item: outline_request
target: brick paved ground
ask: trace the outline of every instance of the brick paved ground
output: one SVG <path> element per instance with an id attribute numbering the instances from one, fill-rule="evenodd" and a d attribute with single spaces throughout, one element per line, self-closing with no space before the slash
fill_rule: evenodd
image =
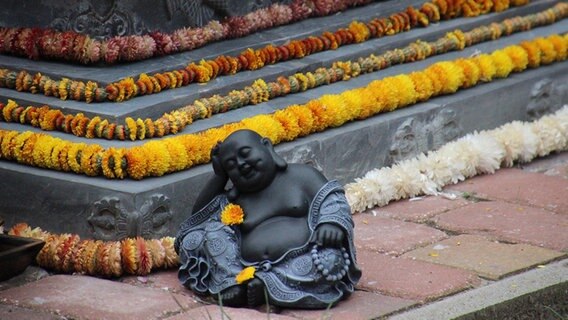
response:
<path id="1" fill-rule="evenodd" d="M 400 201 L 381 208 L 375 208 L 354 216 L 358 260 L 363 270 L 363 276 L 355 293 L 330 311 L 272 310 L 269 315 L 262 307 L 256 310 L 227 308 L 206 304 L 181 286 L 177 279 L 175 270 L 154 273 L 146 277 L 126 277 L 112 281 L 78 275 L 54 275 L 36 267 L 30 267 L 24 274 L 0 284 L 0 319 L 249 319 L 365 319 L 382 317 L 422 305 L 459 292 L 483 286 L 533 268 L 545 268 L 548 263 L 566 258 L 568 250 L 568 151 L 532 163 L 526 166 L 500 170 L 494 175 L 481 176 L 447 187 L 445 191 L 459 195 L 456 200 L 434 197 Z"/>

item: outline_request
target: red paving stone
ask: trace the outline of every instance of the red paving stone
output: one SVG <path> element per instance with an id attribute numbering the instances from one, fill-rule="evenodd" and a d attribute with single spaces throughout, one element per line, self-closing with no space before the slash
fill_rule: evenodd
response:
<path id="1" fill-rule="evenodd" d="M 477 273 L 482 277 L 492 280 L 497 280 L 514 273 L 560 258 L 567 254 L 547 249 L 524 244 L 509 244 L 499 243 L 482 236 L 470 235 L 460 235 L 423 248 L 414 250 L 403 255 L 403 257 L 417 259 L 424 261 L 471 270 Z"/>
<path id="2" fill-rule="evenodd" d="M 186 320 L 190 319 L 194 320 L 230 320 L 228 319 L 237 320 L 243 319 L 250 320 L 265 320 L 269 319 L 278 320 L 291 320 L 298 319 L 289 316 L 271 313 L 261 312 L 253 309 L 241 308 L 235 308 L 221 307 L 217 305 L 209 305 L 195 308 L 163 319 L 172 320 Z"/>
<path id="3" fill-rule="evenodd" d="M 394 255 L 400 255 L 410 250 L 438 241 L 448 237 L 445 233 L 436 229 L 424 225 L 365 214 L 358 214 L 353 217 L 355 224 L 355 244 L 358 249 L 366 249 L 372 251 Z"/>
<path id="4" fill-rule="evenodd" d="M 416 222 L 423 222 L 436 215 L 461 206 L 467 205 L 469 201 L 459 198 L 453 200 L 447 199 L 442 196 L 425 196 L 411 200 L 401 200 L 391 203 L 384 207 L 369 209 L 362 214 L 369 215 L 392 218 L 402 220 Z"/>
<path id="5" fill-rule="evenodd" d="M 432 219 L 438 227 L 460 233 L 489 234 L 501 240 L 518 243 L 526 243 L 561 251 L 568 251 L 568 215 L 557 214 L 543 209 L 498 201 L 479 202 L 441 214 Z"/>
<path id="6" fill-rule="evenodd" d="M 0 304 L 0 319 L 7 320 L 13 319 L 14 320 L 61 320 L 65 320 L 66 318 L 56 315 L 48 313 L 41 311 L 31 309 L 27 309 L 15 306 L 9 305 L 4 305 Z"/>
<path id="7" fill-rule="evenodd" d="M 467 181 L 445 188 L 451 190 L 458 190 L 464 192 L 473 192 L 479 195 L 493 199 L 501 199 L 510 202 L 524 204 L 541 207 L 559 213 L 568 214 L 568 179 L 554 176 L 548 176 L 544 174 L 528 172 L 518 169 L 501 169 L 493 175 L 485 175 L 466 180 Z"/>
<path id="8" fill-rule="evenodd" d="M 402 298 L 426 301 L 451 294 L 479 284 L 480 280 L 474 273 L 464 270 L 421 261 L 363 251 L 359 252 L 358 259 L 363 275 L 357 287 L 371 291 Z"/>
<path id="9" fill-rule="evenodd" d="M 125 283 L 133 285 L 139 287 L 149 287 L 156 288 L 172 292 L 179 293 L 193 297 L 194 295 L 191 291 L 183 286 L 179 280 L 177 274 L 178 272 L 176 268 L 171 270 L 161 270 L 146 276 L 127 276 L 123 277 L 118 281 Z"/>
<path id="10" fill-rule="evenodd" d="M 399 310 L 407 308 L 418 303 L 416 301 L 386 296 L 381 294 L 361 291 L 356 291 L 346 300 L 342 301 L 336 306 L 328 310 L 284 310 L 282 314 L 296 317 L 302 319 L 347 319 L 351 320 L 366 319 L 372 319 L 381 317 Z"/>
<path id="11" fill-rule="evenodd" d="M 7 303 L 52 312 L 57 309 L 60 314 L 82 319 L 155 319 L 168 314 L 180 312 L 184 308 L 190 308 L 198 306 L 196 302 L 182 295 L 171 293 L 163 290 L 151 288 L 141 288 L 112 281 L 85 276 L 56 275 L 45 278 L 33 283 L 0 292 L 0 298 Z"/>

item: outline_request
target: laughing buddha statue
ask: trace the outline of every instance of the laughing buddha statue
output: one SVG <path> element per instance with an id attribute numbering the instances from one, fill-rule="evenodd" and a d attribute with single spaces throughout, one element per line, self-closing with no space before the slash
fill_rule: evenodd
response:
<path id="1" fill-rule="evenodd" d="M 361 276 L 361 272 L 357 265 L 353 237 L 353 223 L 350 209 L 341 186 L 335 181 L 328 181 L 317 169 L 305 164 L 288 164 L 275 151 L 270 141 L 251 130 L 238 130 L 213 149 L 211 155 L 214 174 L 199 195 L 193 208 L 192 214 L 181 226 L 176 238 L 175 248 L 180 256 L 181 264 L 178 275 L 183 285 L 198 294 L 210 295 L 222 301 L 223 305 L 239 307 L 254 307 L 266 303 L 276 306 L 313 309 L 328 308 L 350 295 Z M 229 179 L 231 188 L 226 190 Z"/>

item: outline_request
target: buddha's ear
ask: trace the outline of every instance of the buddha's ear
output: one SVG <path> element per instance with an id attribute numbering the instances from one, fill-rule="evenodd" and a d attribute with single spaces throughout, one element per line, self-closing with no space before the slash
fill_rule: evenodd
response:
<path id="1" fill-rule="evenodd" d="M 261 142 L 269 151 L 273 158 L 276 165 L 278 169 L 284 170 L 287 168 L 287 164 L 285 160 L 279 155 L 275 152 L 274 148 L 271 142 L 268 138 L 262 138 Z"/>

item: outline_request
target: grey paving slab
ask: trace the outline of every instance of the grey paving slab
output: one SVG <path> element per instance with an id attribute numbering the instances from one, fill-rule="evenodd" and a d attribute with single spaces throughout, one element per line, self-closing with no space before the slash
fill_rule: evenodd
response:
<path id="1" fill-rule="evenodd" d="M 457 319 L 469 320 L 478 319 L 559 319 L 568 313 L 568 307 L 566 303 L 568 296 L 568 260 L 563 260 L 517 275 L 499 281 L 485 286 L 466 291 L 433 303 L 390 317 L 391 320 Z"/>
<path id="2" fill-rule="evenodd" d="M 566 253 L 524 244 L 512 244 L 500 243 L 495 241 L 481 236 L 469 235 L 460 235 L 439 242 L 426 247 L 410 251 L 402 256 L 409 259 L 414 259 L 474 271 L 481 277 L 492 280 L 498 280 L 504 277 L 536 266 L 545 264 L 553 260 L 566 256 Z"/>

